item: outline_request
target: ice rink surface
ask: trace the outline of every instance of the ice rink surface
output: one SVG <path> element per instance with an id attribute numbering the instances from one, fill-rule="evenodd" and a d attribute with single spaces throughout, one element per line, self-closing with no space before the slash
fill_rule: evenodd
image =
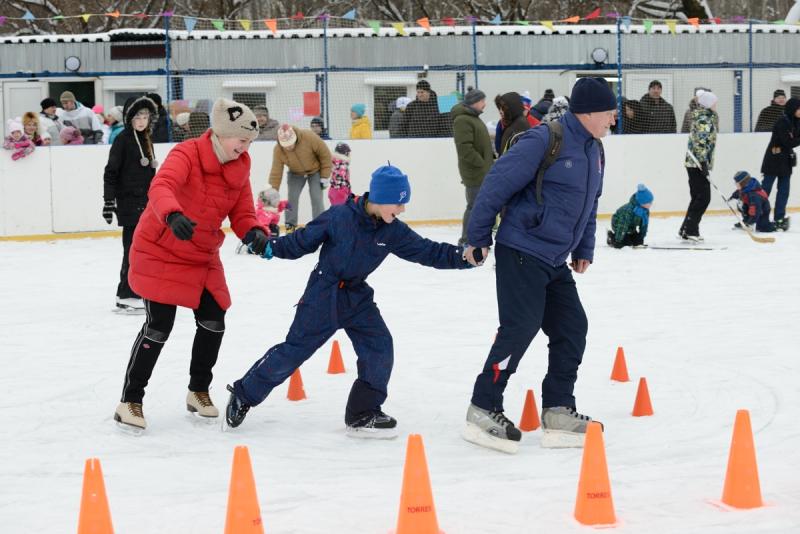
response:
<path id="1" fill-rule="evenodd" d="M 122 247 L 119 238 L 0 243 L 0 428 L 0 531 L 8 534 L 67 533 L 76 531 L 85 458 L 100 457 L 115 530 L 119 533 L 219 533 L 223 530 L 234 445 L 249 446 L 266 533 L 276 534 L 385 534 L 396 525 L 407 433 L 423 435 L 440 528 L 449 534 L 586 532 L 573 518 L 582 450 L 546 450 L 539 447 L 540 431 L 526 433 L 516 457 L 479 448 L 459 438 L 475 377 L 480 370 L 498 325 L 491 255 L 484 268 L 467 271 L 437 271 L 390 257 L 369 280 L 395 342 L 395 366 L 385 411 L 398 419 L 401 438 L 390 441 L 355 440 L 344 435 L 343 410 L 355 370 L 355 356 L 344 332 L 338 334 L 348 374 L 326 375 L 330 342 L 301 367 L 308 400 L 286 401 L 286 383 L 250 413 L 241 428 L 226 433 L 188 417 L 184 403 L 194 322 L 190 311 L 182 309 L 145 395 L 146 434 L 138 438 L 121 433 L 112 421 L 130 348 L 144 318 L 111 313 Z M 603 239 L 608 221 L 599 221 L 595 262 L 586 274 L 575 276 L 591 328 L 576 390 L 578 409 L 605 423 L 605 444 L 619 533 L 800 533 L 800 358 L 799 274 L 800 230 L 778 235 L 776 244 L 758 244 L 731 229 L 731 217 L 708 217 L 700 227 L 709 245 L 728 248 L 706 251 L 609 249 Z M 221 252 L 234 303 L 227 316 L 227 328 L 211 394 L 220 409 L 228 399 L 224 388 L 286 334 L 316 254 L 297 261 L 271 260 L 234 254 L 235 238 L 229 235 Z M 750 409 L 765 507 L 748 511 L 731 510 L 719 505 L 736 409 Z M 537 337 L 506 390 L 506 415 L 518 421 L 527 388 L 534 389 L 540 407 L 540 384 L 546 370 L 546 337 Z M 679 219 L 652 219 L 648 243 L 675 244 Z M 639 418 L 630 416 L 640 376 L 647 378 L 655 416 Z M 614 383 L 609 378 L 617 345 L 625 347 L 631 383 Z M 430 239 L 456 242 L 458 227 L 415 227 Z"/>

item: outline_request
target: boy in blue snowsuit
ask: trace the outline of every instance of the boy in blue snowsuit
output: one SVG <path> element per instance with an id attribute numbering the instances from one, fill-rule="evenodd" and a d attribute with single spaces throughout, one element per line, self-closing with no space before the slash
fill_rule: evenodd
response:
<path id="1" fill-rule="evenodd" d="M 733 192 L 729 200 L 736 199 L 741 201 L 740 209 L 744 223 L 750 226 L 755 225 L 757 232 L 774 232 L 776 229 L 775 224 L 769 220 L 771 208 L 767 194 L 762 188 L 758 180 L 754 178 L 746 171 L 739 171 L 734 176 L 734 180 L 736 184 L 737 190 Z M 739 222 L 734 226 L 739 227 Z"/>
<path id="2" fill-rule="evenodd" d="M 318 263 L 312 272 L 285 341 L 269 349 L 233 387 L 227 386 L 231 394 L 226 413 L 226 423 L 232 427 L 239 426 L 250 407 L 258 405 L 339 329 L 344 328 L 358 356 L 358 377 L 351 390 L 344 415 L 348 433 L 357 437 L 394 437 L 396 420 L 382 412 L 381 407 L 387 397 L 387 386 L 393 366 L 393 344 L 391 335 L 373 299 L 373 290 L 365 280 L 392 253 L 405 260 L 440 269 L 466 269 L 471 265 L 463 259 L 463 248 L 422 238 L 397 218 L 411 198 L 408 178 L 398 168 L 388 165 L 379 168 L 372 175 L 369 192 L 362 197 L 350 196 L 346 203 L 332 207 L 303 228 L 283 237 L 267 240 L 259 236 L 246 237 L 254 251 L 267 258 L 295 259 L 314 252 L 322 245 Z"/>

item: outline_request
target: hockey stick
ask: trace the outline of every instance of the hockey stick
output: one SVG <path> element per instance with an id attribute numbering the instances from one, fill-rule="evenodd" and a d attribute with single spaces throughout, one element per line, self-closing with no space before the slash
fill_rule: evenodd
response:
<path id="1" fill-rule="evenodd" d="M 761 243 L 771 243 L 775 242 L 775 237 L 764 237 L 755 235 L 755 234 L 744 221 L 739 212 L 730 205 L 728 199 L 710 178 L 710 174 L 706 174 L 705 176 L 708 181 L 720 195 L 725 204 L 737 219 L 741 227 L 753 241 Z M 691 151 L 686 151 L 689 156 L 697 166 L 697 167 L 702 173 L 702 166 Z"/>

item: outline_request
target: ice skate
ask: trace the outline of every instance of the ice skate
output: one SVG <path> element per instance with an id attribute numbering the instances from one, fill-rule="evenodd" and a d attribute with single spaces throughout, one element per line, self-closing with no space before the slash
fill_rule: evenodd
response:
<path id="1" fill-rule="evenodd" d="M 509 419 L 501 412 L 490 412 L 470 403 L 466 418 L 466 425 L 462 433 L 463 440 L 488 448 L 511 454 L 515 454 L 518 450 L 521 437 L 521 433 Z"/>
<path id="2" fill-rule="evenodd" d="M 704 239 L 701 235 L 691 235 L 683 231 L 679 232 L 679 237 L 684 243 L 691 244 L 703 243 Z"/>
<path id="3" fill-rule="evenodd" d="M 141 315 L 145 314 L 145 310 L 143 300 L 139 298 L 122 298 L 116 297 L 116 307 L 115 312 L 120 314 L 131 315 Z"/>
<path id="4" fill-rule="evenodd" d="M 143 415 L 142 403 L 120 402 L 115 411 L 114 415 L 114 419 L 117 423 L 118 428 L 123 431 L 137 436 L 142 434 L 146 427 L 146 422 Z"/>
<path id="5" fill-rule="evenodd" d="M 541 440 L 541 446 L 547 448 L 582 448 L 584 443 L 585 435 L 589 423 L 593 421 L 589 416 L 580 414 L 570 407 L 551 407 L 542 409 L 541 419 L 543 431 L 543 436 Z"/>
<path id="6" fill-rule="evenodd" d="M 208 392 L 196 392 L 190 391 L 187 393 L 186 404 L 186 408 L 191 415 L 207 422 L 214 422 L 214 419 L 219 416 L 219 411 L 214 405 L 210 397 Z"/>
<path id="7" fill-rule="evenodd" d="M 392 417 L 379 410 L 369 412 L 351 422 L 347 423 L 346 430 L 347 435 L 354 438 L 371 439 L 392 439 L 397 437 L 397 421 Z"/>
<path id="8" fill-rule="evenodd" d="M 243 422 L 250 406 L 236 396 L 234 389 L 231 385 L 227 385 L 227 389 L 230 393 L 229 401 L 226 407 L 226 414 L 225 421 L 223 424 L 223 430 L 227 430 L 227 428 L 236 428 Z"/>
<path id="9" fill-rule="evenodd" d="M 784 217 L 786 218 L 776 220 L 775 222 L 775 226 L 776 230 L 785 232 L 789 230 L 790 224 L 790 217 Z"/>

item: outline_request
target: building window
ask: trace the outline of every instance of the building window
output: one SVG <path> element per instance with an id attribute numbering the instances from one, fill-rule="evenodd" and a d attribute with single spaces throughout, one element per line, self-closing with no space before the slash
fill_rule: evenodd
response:
<path id="1" fill-rule="evenodd" d="M 234 101 L 242 103 L 252 109 L 256 105 L 266 106 L 266 93 L 260 92 L 259 93 L 253 92 L 233 92 L 232 97 Z"/>
<path id="2" fill-rule="evenodd" d="M 373 87 L 373 96 L 374 130 L 388 130 L 390 118 L 395 109 L 395 101 L 402 96 L 407 96 L 408 86 L 379 86 L 377 85 Z"/>

